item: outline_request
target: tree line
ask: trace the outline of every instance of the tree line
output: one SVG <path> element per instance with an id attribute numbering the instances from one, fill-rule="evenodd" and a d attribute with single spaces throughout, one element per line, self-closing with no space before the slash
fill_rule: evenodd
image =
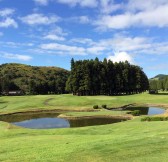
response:
<path id="1" fill-rule="evenodd" d="M 17 64 L 11 63 L 13 64 L 4 64 L 0 65 L 0 93 L 4 94 L 8 94 L 11 91 L 20 91 L 24 94 L 61 94 L 66 93 L 65 88 L 66 82 L 69 75 L 69 71 L 60 68 L 54 67 L 44 67 L 30 66 L 21 64 Z"/>
<path id="2" fill-rule="evenodd" d="M 162 79 L 155 80 L 155 79 L 149 81 L 151 91 L 152 90 L 160 90 L 167 91 L 168 89 L 168 76 L 166 77 L 165 77 Z"/>
<path id="3" fill-rule="evenodd" d="M 84 60 L 74 61 L 74 59 L 71 60 L 71 70 L 70 75 L 66 83 L 66 90 L 71 92 L 75 95 L 110 95 L 131 94 L 140 93 L 145 91 L 149 89 L 149 84 L 147 76 L 139 66 L 132 65 L 126 61 L 125 62 L 113 63 L 112 61 L 105 59 L 101 62 L 97 57 L 95 60 L 91 59 L 92 60 Z"/>

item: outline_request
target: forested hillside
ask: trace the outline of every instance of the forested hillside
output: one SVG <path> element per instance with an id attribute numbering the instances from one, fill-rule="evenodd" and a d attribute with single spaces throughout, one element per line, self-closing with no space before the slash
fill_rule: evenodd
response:
<path id="1" fill-rule="evenodd" d="M 155 90 L 162 90 L 167 91 L 168 89 L 168 75 L 158 74 L 160 75 L 155 76 L 155 77 L 150 79 L 149 81 L 150 85 L 150 89 Z"/>
<path id="2" fill-rule="evenodd" d="M 140 93 L 149 89 L 149 84 L 147 76 L 139 66 L 132 65 L 127 62 L 128 61 L 124 62 L 114 63 L 110 60 L 104 59 L 104 61 L 99 61 L 97 57 L 95 60 L 81 60 L 77 61 L 71 60 L 71 73 L 66 85 L 66 89 L 69 91 L 73 92 L 73 94 L 80 95 L 108 95 L 129 94 Z"/>
<path id="3" fill-rule="evenodd" d="M 163 74 L 159 74 L 154 77 L 149 80 L 161 80 L 166 78 L 167 76 L 168 78 L 168 75 Z"/>
<path id="4" fill-rule="evenodd" d="M 20 90 L 26 94 L 45 94 L 52 93 L 56 94 L 65 93 L 65 86 L 67 79 L 69 75 L 69 71 L 56 67 L 47 67 L 29 66 L 29 65 L 10 63 L 12 64 L 4 64 L 0 65 L 0 91 L 3 92 L 13 91 Z"/>

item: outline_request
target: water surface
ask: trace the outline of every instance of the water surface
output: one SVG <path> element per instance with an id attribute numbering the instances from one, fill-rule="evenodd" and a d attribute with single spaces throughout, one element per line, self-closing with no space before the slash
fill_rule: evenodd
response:
<path id="1" fill-rule="evenodd" d="M 123 109 L 124 110 L 131 110 L 129 111 L 139 110 L 140 111 L 140 115 L 156 115 L 165 113 L 166 110 L 164 108 L 154 107 L 128 107 Z"/>
<path id="2" fill-rule="evenodd" d="M 3 121 L 11 123 L 15 125 L 27 128 L 36 129 L 43 129 L 60 128 L 79 127 L 89 126 L 98 125 L 110 124 L 120 122 L 124 120 L 119 119 L 115 119 L 103 117 L 82 118 L 80 118 L 71 120 L 67 120 L 62 118 L 59 118 L 58 115 L 60 114 L 51 112 L 49 113 L 36 113 L 18 114 L 8 115 L 0 116 L 0 120 Z"/>

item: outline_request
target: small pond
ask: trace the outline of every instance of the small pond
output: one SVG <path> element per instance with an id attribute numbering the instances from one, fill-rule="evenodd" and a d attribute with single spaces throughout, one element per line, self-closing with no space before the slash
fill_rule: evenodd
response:
<path id="1" fill-rule="evenodd" d="M 39 113 L 24 113 L 8 115 L 0 115 L 0 121 L 3 121 L 11 123 L 15 125 L 27 128 L 36 129 L 43 129 L 60 128 L 79 127 L 89 126 L 98 125 L 110 124 L 124 121 L 127 119 L 121 119 L 102 117 L 81 118 L 74 119 L 72 120 L 68 120 L 61 118 L 58 117 L 59 113 L 51 112 L 47 113 L 45 112 L 41 112 Z M 120 109 L 122 111 L 129 111 L 140 110 L 140 115 L 152 115 L 161 114 L 165 112 L 165 109 L 161 108 L 153 107 L 129 107 Z"/>
<path id="2" fill-rule="evenodd" d="M 98 125 L 110 124 L 118 122 L 124 121 L 124 119 L 115 119 L 102 117 L 84 118 L 69 120 L 67 120 L 62 118 L 58 118 L 59 113 L 50 112 L 52 113 L 34 113 L 20 114 L 6 115 L 0 116 L 0 121 L 3 121 L 11 123 L 15 125 L 27 128 L 36 129 L 43 129 L 60 128 L 79 127 L 89 126 Z"/>
<path id="3" fill-rule="evenodd" d="M 140 111 L 140 115 L 154 115 L 161 114 L 165 113 L 166 110 L 164 108 L 154 107 L 129 107 L 121 109 L 124 110 L 128 110 L 126 111 L 131 110 L 129 111 L 139 110 Z"/>

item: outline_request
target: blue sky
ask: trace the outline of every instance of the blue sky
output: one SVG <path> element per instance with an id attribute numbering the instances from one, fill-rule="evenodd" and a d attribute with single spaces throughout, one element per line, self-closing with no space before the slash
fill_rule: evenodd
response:
<path id="1" fill-rule="evenodd" d="M 115 62 L 127 60 L 132 63 L 141 66 L 149 78 L 161 73 L 167 75 L 168 63 L 168 0 L 81 0 L 0 0 L 0 64 L 13 62 L 41 66 L 58 66 L 66 69 L 70 69 L 70 61 L 72 57 L 76 60 L 81 59 L 91 59 L 97 57 L 101 60 L 104 58 L 110 59 Z"/>

